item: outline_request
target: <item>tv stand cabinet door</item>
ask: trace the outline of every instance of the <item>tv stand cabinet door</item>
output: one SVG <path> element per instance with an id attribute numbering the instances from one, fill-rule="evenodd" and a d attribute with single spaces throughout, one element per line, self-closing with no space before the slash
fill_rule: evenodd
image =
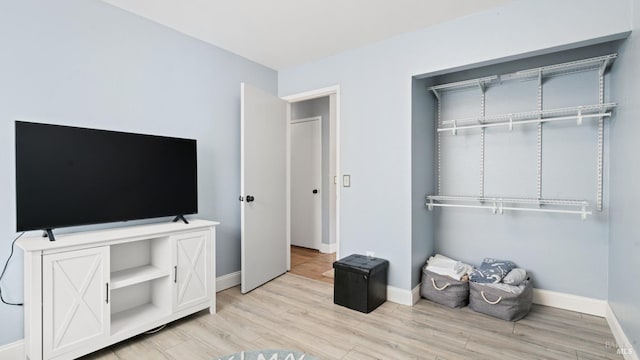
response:
<path id="1" fill-rule="evenodd" d="M 108 339 L 110 326 L 108 289 L 110 262 L 108 246 L 59 253 L 43 256 L 43 358 L 47 359 L 85 348 L 88 353 L 100 347 Z"/>
<path id="2" fill-rule="evenodd" d="M 174 313 L 210 300 L 211 288 L 211 260 L 210 258 L 211 236 L 209 231 L 195 232 L 177 235 L 172 237 L 172 243 L 174 254 Z"/>

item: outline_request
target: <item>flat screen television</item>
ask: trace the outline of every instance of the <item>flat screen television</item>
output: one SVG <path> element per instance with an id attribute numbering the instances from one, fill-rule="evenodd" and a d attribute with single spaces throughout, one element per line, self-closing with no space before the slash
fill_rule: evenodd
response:
<path id="1" fill-rule="evenodd" d="M 197 191 L 197 161 L 196 140 L 120 132 L 65 126 L 15 121 L 16 191 L 17 231 L 42 230 L 73 226 L 170 216 L 193 214 L 198 212 Z"/>

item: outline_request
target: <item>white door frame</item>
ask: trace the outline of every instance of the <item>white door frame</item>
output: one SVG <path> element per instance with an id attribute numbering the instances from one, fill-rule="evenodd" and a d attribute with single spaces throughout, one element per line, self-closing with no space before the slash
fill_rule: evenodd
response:
<path id="1" fill-rule="evenodd" d="M 281 98 L 288 102 L 287 111 L 287 156 L 290 157 L 291 147 L 290 136 L 291 109 L 291 105 L 294 103 L 332 95 L 335 95 L 335 124 L 329 124 L 334 126 L 335 131 L 332 135 L 330 132 L 330 146 L 335 149 L 335 161 L 334 168 L 336 179 L 336 194 L 335 200 L 336 204 L 335 219 L 329 219 L 335 222 L 335 232 L 336 260 L 340 258 L 340 193 L 341 189 L 340 172 L 340 85 L 332 86 L 290 95 Z M 286 211 L 287 225 L 287 270 L 291 270 L 291 256 L 290 252 L 291 246 L 291 222 L 290 195 L 291 187 L 290 178 L 291 174 L 290 163 L 291 162 L 287 161 L 287 177 L 286 181 L 287 195 L 287 207 Z"/>

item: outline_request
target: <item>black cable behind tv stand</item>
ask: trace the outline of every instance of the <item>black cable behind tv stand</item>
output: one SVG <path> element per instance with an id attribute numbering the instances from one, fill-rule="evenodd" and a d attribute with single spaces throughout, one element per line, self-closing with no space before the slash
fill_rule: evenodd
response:
<path id="1" fill-rule="evenodd" d="M 183 215 L 177 215 L 173 220 L 173 222 L 179 222 L 177 221 L 182 220 L 185 224 L 189 224 L 189 223 Z"/>
<path id="2" fill-rule="evenodd" d="M 49 241 L 55 241 L 55 237 L 53 233 L 53 229 L 44 229 L 43 237 L 48 237 L 49 239 Z"/>

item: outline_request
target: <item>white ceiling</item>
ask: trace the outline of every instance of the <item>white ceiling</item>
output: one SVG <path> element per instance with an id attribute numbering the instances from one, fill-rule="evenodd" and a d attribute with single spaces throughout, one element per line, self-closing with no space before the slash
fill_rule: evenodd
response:
<path id="1" fill-rule="evenodd" d="M 430 26 L 491 8 L 506 3 L 512 0 L 225 0 L 102 0 L 111 4 L 237 54 L 274 69 L 280 70 L 407 32 Z"/>

